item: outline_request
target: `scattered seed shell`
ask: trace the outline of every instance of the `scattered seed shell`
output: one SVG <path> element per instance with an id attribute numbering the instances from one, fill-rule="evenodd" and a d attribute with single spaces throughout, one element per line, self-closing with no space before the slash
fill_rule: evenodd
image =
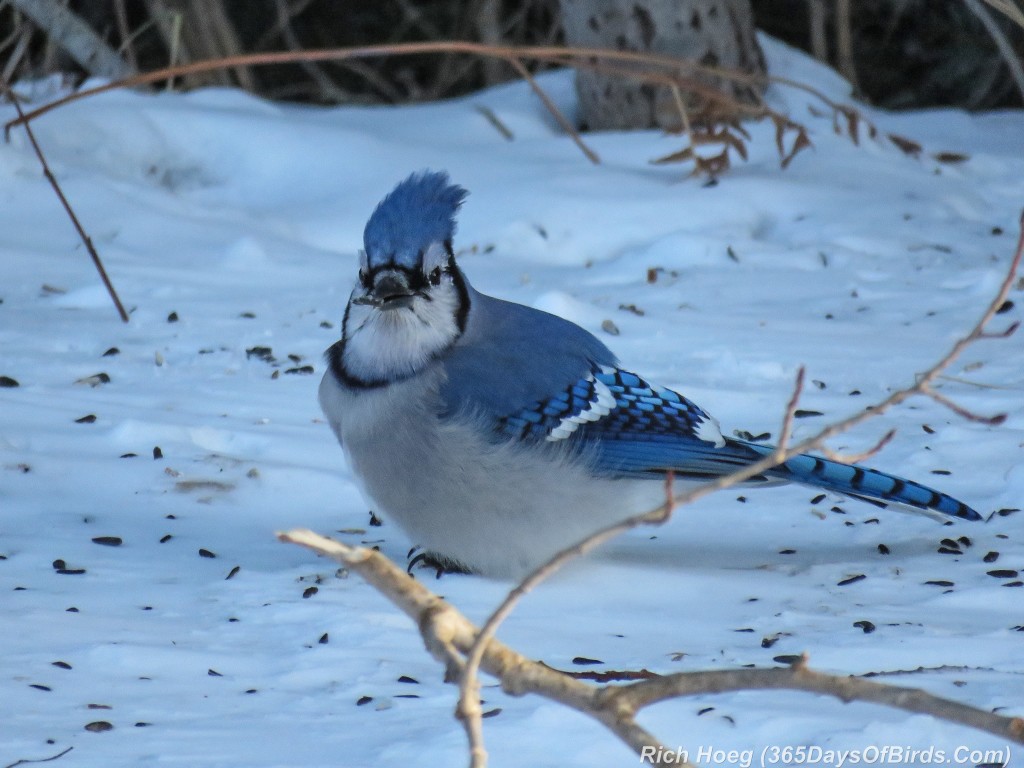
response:
<path id="1" fill-rule="evenodd" d="M 997 578 L 1016 578 L 1018 575 L 1018 570 L 1012 569 L 995 569 L 987 572 L 988 575 Z"/>
<path id="2" fill-rule="evenodd" d="M 845 578 L 837 582 L 837 586 L 844 586 L 852 584 L 866 579 L 867 578 L 865 574 L 856 574 Z"/>
<path id="3" fill-rule="evenodd" d="M 781 664 L 792 665 L 801 661 L 802 657 L 801 655 L 787 654 L 773 657 L 773 661 Z"/>
<path id="4" fill-rule="evenodd" d="M 91 387 L 95 387 L 111 382 L 111 377 L 104 372 L 101 372 L 96 374 L 78 379 L 74 383 L 76 384 L 87 385 Z"/>

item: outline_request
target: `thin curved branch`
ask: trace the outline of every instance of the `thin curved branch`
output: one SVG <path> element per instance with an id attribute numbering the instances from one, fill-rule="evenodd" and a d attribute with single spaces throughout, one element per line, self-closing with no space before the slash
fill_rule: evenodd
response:
<path id="1" fill-rule="evenodd" d="M 839 105 L 813 86 L 783 77 L 745 72 L 741 70 L 701 64 L 695 61 L 666 55 L 597 48 L 569 48 L 562 46 L 503 46 L 461 41 L 389 44 L 296 51 L 264 52 L 205 60 L 158 69 L 73 93 L 42 106 L 6 124 L 6 131 L 23 122 L 33 120 L 52 110 L 81 99 L 112 90 L 134 87 L 223 68 L 263 66 L 268 65 L 424 54 L 461 54 L 500 59 L 515 67 L 514 60 L 534 60 L 557 65 L 580 67 L 600 67 L 602 62 L 612 61 L 635 65 L 649 70 L 654 67 L 677 78 L 702 74 L 753 85 L 776 84 L 796 88 L 813 96 L 832 109 L 838 109 Z M 722 99 L 729 98 L 711 89 L 701 95 Z M 626 76 L 630 72 L 620 68 L 614 73 Z"/>
<path id="2" fill-rule="evenodd" d="M 482 719 L 479 704 L 479 684 L 477 673 L 480 668 L 487 648 L 498 628 L 525 595 L 568 562 L 583 555 L 620 534 L 644 524 L 659 525 L 668 520 L 675 505 L 673 491 L 674 474 L 670 472 L 666 474 L 666 502 L 656 509 L 606 527 L 577 543 L 563 549 L 524 578 L 504 599 L 486 620 L 466 654 L 466 660 L 459 678 L 459 688 L 460 696 L 456 711 L 465 728 L 474 760 L 473 767 L 477 768 L 476 755 L 487 753 L 483 750 Z M 651 745 L 653 741 L 647 740 L 638 746 Z"/>

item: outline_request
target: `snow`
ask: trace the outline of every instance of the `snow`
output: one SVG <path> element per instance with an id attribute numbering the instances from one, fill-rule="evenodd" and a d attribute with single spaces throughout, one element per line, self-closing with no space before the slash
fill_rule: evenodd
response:
<path id="1" fill-rule="evenodd" d="M 1009 265 L 1024 191 L 1024 114 L 941 111 L 890 114 L 862 107 L 874 125 L 922 143 L 919 159 L 864 135 L 856 146 L 806 109 L 813 98 L 792 88 L 775 87 L 772 102 L 806 124 L 814 146 L 780 171 L 771 124 L 751 125 L 750 157 L 712 187 L 647 161 L 679 148 L 680 139 L 649 131 L 586 136 L 603 164 L 588 163 L 525 86 L 517 83 L 446 103 L 401 107 L 317 109 L 269 103 L 223 88 L 180 94 L 107 93 L 49 113 L 34 131 L 133 316 L 121 325 L 20 130 L 0 150 L 3 279 L 0 290 L 0 372 L 21 385 L 0 390 L 0 690 L 0 765 L 74 749 L 54 766 L 355 766 L 465 763 L 464 735 L 452 715 L 456 695 L 410 623 L 362 581 L 273 538 L 274 531 L 301 526 L 376 545 L 400 563 L 412 544 L 393 526 L 373 527 L 337 444 L 318 412 L 316 388 L 355 273 L 363 223 L 381 196 L 412 170 L 442 167 L 470 191 L 456 240 L 464 270 L 484 292 L 562 314 L 600 335 L 632 370 L 686 394 L 732 430 L 775 433 L 799 365 L 811 380 L 800 406 L 826 415 L 796 421 L 797 439 L 906 385 L 975 322 Z M 816 669 L 916 687 L 1004 714 L 1024 715 L 1024 617 L 1018 580 L 987 575 L 993 568 L 1024 570 L 1024 512 L 951 527 L 833 497 L 814 505 L 810 489 L 726 491 L 682 510 L 664 528 L 633 531 L 565 570 L 525 600 L 498 635 L 526 654 L 560 668 L 674 671 L 777 665 L 773 657 L 806 653 Z M 976 343 L 939 383 L 940 392 L 980 414 L 1009 413 L 999 427 L 964 420 L 930 400 L 918 399 L 832 442 L 834 450 L 861 451 L 891 427 L 899 433 L 871 464 L 938 486 L 984 512 L 1024 506 L 1024 350 L 1016 337 Z M 761 692 L 698 697 L 652 707 L 641 721 L 674 748 L 737 751 L 813 744 L 825 749 L 1007 747 L 997 738 L 916 715 L 796 693 Z M 494 766 L 623 766 L 640 761 L 588 718 L 537 698 L 509 698 L 487 680 L 485 733 Z M 510 585 L 468 576 L 420 576 L 477 622 L 495 607 Z M 772 69 L 845 100 L 849 89 L 835 74 L 766 39 Z M 571 75 L 555 72 L 540 81 L 567 113 L 574 112 Z M 1024 296 L 1018 284 L 994 331 L 1021 317 Z M 478 112 L 488 106 L 516 136 L 508 142 Z M 961 555 L 937 553 L 942 538 L 970 537 Z M 49 81 L 21 88 L 40 103 L 55 94 Z M 962 164 L 936 161 L 942 150 L 969 155 Z M 95 720 L 114 725 L 105 733 L 85 730 Z M 597 667 L 575 667 L 574 657 L 599 659 Z M 110 383 L 75 383 L 103 371 Z"/>

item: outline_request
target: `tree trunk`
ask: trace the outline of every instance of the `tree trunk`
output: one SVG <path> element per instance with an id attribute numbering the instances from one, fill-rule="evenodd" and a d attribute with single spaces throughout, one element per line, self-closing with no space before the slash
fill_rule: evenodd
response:
<path id="1" fill-rule="evenodd" d="M 750 0 L 559 0 L 567 43 L 574 47 L 595 47 L 670 55 L 689 59 L 703 65 L 720 66 L 750 73 L 765 74 L 764 57 L 755 37 Z M 659 128 L 676 131 L 682 127 L 677 100 L 670 87 L 641 82 L 637 80 L 580 69 L 575 77 L 583 124 L 591 130 L 609 130 Z M 744 103 L 757 102 L 764 88 L 701 74 L 700 82 Z M 693 94 L 683 94 L 688 110 L 699 113 L 711 106 Z"/>

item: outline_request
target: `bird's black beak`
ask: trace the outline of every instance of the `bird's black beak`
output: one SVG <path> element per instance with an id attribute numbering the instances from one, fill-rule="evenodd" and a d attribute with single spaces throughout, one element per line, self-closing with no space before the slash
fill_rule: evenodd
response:
<path id="1" fill-rule="evenodd" d="M 366 295 L 353 298 L 353 303 L 373 306 L 382 309 L 388 310 L 409 307 L 416 295 L 409 285 L 405 275 L 400 272 L 387 271 L 379 273 L 375 278 L 371 289 Z"/>

